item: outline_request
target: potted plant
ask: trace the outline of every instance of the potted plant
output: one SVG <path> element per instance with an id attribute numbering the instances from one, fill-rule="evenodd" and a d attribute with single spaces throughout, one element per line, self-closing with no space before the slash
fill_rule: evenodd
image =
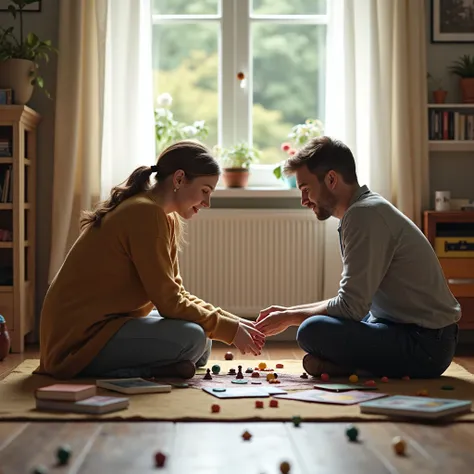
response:
<path id="1" fill-rule="evenodd" d="M 246 186 L 248 182 L 250 165 L 258 161 L 260 157 L 260 152 L 256 147 L 250 146 L 247 142 L 242 142 L 228 148 L 215 147 L 214 150 L 222 164 L 223 170 L 223 179 L 226 186 L 232 188 L 241 188 Z"/>
<path id="2" fill-rule="evenodd" d="M 427 75 L 428 81 L 432 82 L 434 86 L 434 90 L 432 91 L 434 103 L 440 104 L 445 103 L 445 102 L 448 92 L 444 89 L 443 84 L 441 79 L 437 78 L 436 78 L 429 73 Z"/>
<path id="3" fill-rule="evenodd" d="M 173 114 L 170 109 L 173 99 L 169 93 L 162 93 L 157 98 L 157 107 L 154 112 L 155 118 L 155 127 L 156 147 L 158 154 L 168 146 L 178 141 L 185 139 L 193 139 L 203 141 L 208 135 L 208 128 L 204 120 L 196 121 L 190 125 L 180 122 L 175 120 Z"/>
<path id="4" fill-rule="evenodd" d="M 460 84 L 462 95 L 462 99 L 463 103 L 474 103 L 474 56 L 468 55 L 462 55 L 458 60 L 454 61 L 450 69 L 451 73 L 460 77 Z"/>
<path id="5" fill-rule="evenodd" d="M 305 145 L 310 139 L 324 135 L 323 134 L 323 125 L 321 121 L 317 119 L 308 119 L 302 124 L 298 124 L 293 127 L 288 135 L 289 140 L 291 141 L 282 143 L 281 148 L 288 156 L 293 156 L 299 148 Z M 273 173 L 277 179 L 282 179 L 289 188 L 296 188 L 296 180 L 294 176 L 286 177 L 283 173 L 283 167 L 285 163 L 285 159 L 274 168 Z"/>
<path id="6" fill-rule="evenodd" d="M 45 88 L 43 79 L 39 74 L 39 67 L 38 60 L 49 61 L 49 54 L 58 52 L 51 44 L 50 40 L 41 41 L 36 34 L 30 32 L 24 38 L 23 25 L 23 9 L 28 5 L 36 2 L 38 0 L 10 0 L 10 4 L 7 8 L 15 20 L 19 16 L 19 22 L 20 32 L 18 38 L 13 33 L 14 27 L 4 28 L 0 28 L 0 87 L 12 89 L 14 97 L 14 103 L 23 105 L 29 102 L 36 85 L 43 89 L 47 96 L 51 96 Z"/>

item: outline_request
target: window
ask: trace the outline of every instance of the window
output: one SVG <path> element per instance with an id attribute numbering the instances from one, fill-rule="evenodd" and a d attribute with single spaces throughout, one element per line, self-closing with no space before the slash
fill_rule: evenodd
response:
<path id="1" fill-rule="evenodd" d="M 287 156 L 280 149 L 292 127 L 311 117 L 324 121 L 325 57 L 326 33 L 326 0 L 153 0 L 153 59 L 155 96 L 168 91 L 173 98 L 172 110 L 175 119 L 187 123 L 197 120 L 205 120 L 211 130 L 206 141 L 209 146 L 217 144 L 228 146 L 243 141 L 251 142 L 261 150 L 261 164 L 276 164 Z M 245 73 L 244 82 L 238 79 L 239 72 Z"/>

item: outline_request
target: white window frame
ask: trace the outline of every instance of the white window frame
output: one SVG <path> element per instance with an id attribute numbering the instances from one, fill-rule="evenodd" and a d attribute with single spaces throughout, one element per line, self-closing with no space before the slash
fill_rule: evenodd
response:
<path id="1" fill-rule="evenodd" d="M 253 144 L 253 124 L 252 120 L 253 92 L 252 81 L 253 73 L 252 36 L 252 23 L 257 22 L 292 24 L 320 25 L 328 23 L 328 15 L 251 15 L 252 0 L 218 0 L 218 13 L 214 15 L 153 15 L 153 24 L 188 23 L 220 22 L 220 35 L 218 41 L 218 51 L 220 67 L 218 81 L 219 106 L 218 115 L 218 135 L 219 145 L 226 147 L 244 141 Z M 283 183 L 274 178 L 272 171 L 276 166 L 271 164 L 257 164 L 251 166 L 251 173 L 249 181 L 249 187 L 284 187 Z M 237 77 L 239 71 L 245 74 L 245 86 L 241 88 L 241 83 Z"/>

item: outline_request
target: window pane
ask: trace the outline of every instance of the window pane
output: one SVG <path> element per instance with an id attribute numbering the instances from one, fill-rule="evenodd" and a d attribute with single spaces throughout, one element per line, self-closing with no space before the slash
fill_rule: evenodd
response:
<path id="1" fill-rule="evenodd" d="M 262 150 L 261 163 L 276 163 L 287 158 L 286 154 L 281 151 L 281 143 L 288 140 L 287 136 L 293 126 L 304 122 L 308 119 L 318 119 L 324 122 L 325 57 L 326 25 L 314 25 L 262 23 L 254 23 L 252 30 L 253 56 L 253 143 Z"/>
<path id="2" fill-rule="evenodd" d="M 315 14 L 322 15 L 326 14 L 326 6 L 327 0 L 279 0 L 253 0 L 253 8 L 252 13 L 255 15 L 272 15 Z"/>
<path id="3" fill-rule="evenodd" d="M 204 120 L 209 129 L 208 138 L 194 137 L 212 147 L 217 143 L 218 133 L 218 69 L 219 65 L 218 54 L 219 23 L 207 23 L 153 25 L 153 54 L 154 86 L 155 98 L 164 93 L 169 93 L 172 97 L 172 104 L 169 108 L 173 115 L 173 119 L 187 125 L 194 126 L 194 122 Z M 186 130 L 192 132 L 193 128 Z"/>
<path id="4" fill-rule="evenodd" d="M 155 14 L 170 15 L 195 14 L 213 14 L 215 15 L 219 13 L 218 9 L 219 1 L 220 0 L 152 0 L 152 13 Z"/>

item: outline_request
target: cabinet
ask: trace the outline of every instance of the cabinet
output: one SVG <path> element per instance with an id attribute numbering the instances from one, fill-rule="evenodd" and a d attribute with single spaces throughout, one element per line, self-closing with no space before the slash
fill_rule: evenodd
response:
<path id="1" fill-rule="evenodd" d="M 444 212 L 424 211 L 424 232 L 437 254 L 450 288 L 462 307 L 462 317 L 459 323 L 460 329 L 474 329 L 474 212 L 466 211 L 448 211 Z"/>
<path id="2" fill-rule="evenodd" d="M 35 319 L 35 210 L 35 191 L 37 154 L 36 150 L 37 126 L 40 121 L 40 115 L 30 108 L 22 105 L 0 105 L 0 313 L 5 317 L 11 338 L 11 352 L 24 352 L 24 337 L 34 329 Z"/>

